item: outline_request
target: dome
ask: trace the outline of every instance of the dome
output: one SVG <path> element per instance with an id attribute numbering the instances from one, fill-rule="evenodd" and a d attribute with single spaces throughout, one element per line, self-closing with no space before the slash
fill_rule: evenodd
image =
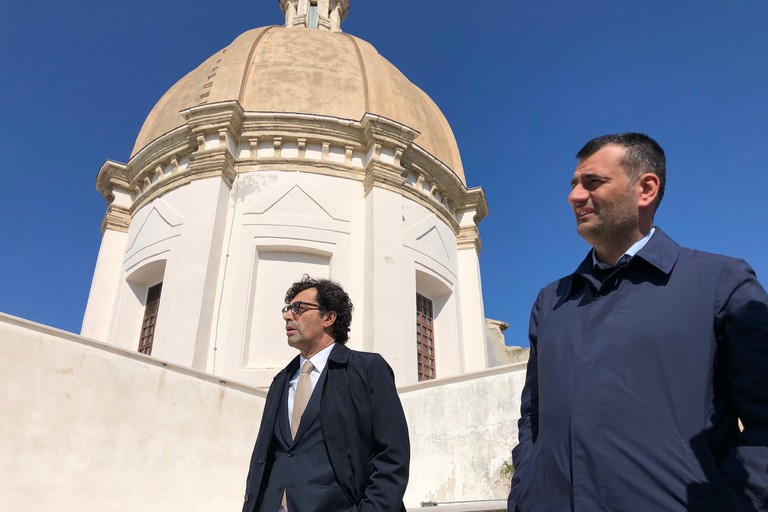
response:
<path id="1" fill-rule="evenodd" d="M 435 103 L 368 43 L 349 34 L 296 27 L 272 27 L 258 28 L 245 32 L 176 83 L 157 103 L 145 121 L 132 151 L 133 156 L 156 138 L 184 124 L 180 111 L 198 105 L 226 101 L 237 100 L 245 111 L 280 112 L 296 112 L 339 117 L 359 121 L 367 112 L 394 120 L 420 132 L 415 143 L 446 165 L 466 184 L 458 147 L 449 124 Z"/>

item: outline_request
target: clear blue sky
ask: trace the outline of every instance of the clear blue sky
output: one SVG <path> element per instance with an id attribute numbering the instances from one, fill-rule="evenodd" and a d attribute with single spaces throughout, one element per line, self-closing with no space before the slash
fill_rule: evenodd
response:
<path id="1" fill-rule="evenodd" d="M 539 288 L 574 269 L 589 248 L 577 235 L 566 199 L 576 151 L 592 136 L 619 131 L 642 131 L 657 139 L 667 152 L 670 182 L 656 222 L 683 245 L 746 258 L 766 283 L 768 272 L 768 2 L 761 0 L 536 1 L 488 0 L 484 2 L 351 0 L 351 10 L 343 30 L 366 40 L 436 101 L 454 128 L 469 185 L 485 188 L 491 214 L 480 224 L 483 243 L 481 258 L 486 316 L 508 322 L 507 343 L 527 345 L 528 313 Z M 248 28 L 283 23 L 277 1 L 135 1 L 128 2 L 31 0 L 5 3 L 0 21 L 0 194 L 0 311 L 78 333 L 101 237 L 99 228 L 106 204 L 95 190 L 95 175 L 106 158 L 126 162 L 144 118 L 161 95 L 178 79 Z"/>

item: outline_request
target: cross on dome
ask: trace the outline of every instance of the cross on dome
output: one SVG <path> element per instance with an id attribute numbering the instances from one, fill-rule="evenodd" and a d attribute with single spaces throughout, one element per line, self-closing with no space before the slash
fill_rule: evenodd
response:
<path id="1" fill-rule="evenodd" d="M 302 27 L 334 32 L 341 32 L 340 27 L 349 10 L 349 0 L 278 0 L 281 9 L 285 16 L 285 27 Z"/>

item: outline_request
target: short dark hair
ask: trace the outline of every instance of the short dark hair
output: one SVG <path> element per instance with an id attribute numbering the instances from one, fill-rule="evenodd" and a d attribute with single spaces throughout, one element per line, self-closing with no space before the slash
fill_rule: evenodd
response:
<path id="1" fill-rule="evenodd" d="M 647 135 L 639 133 L 620 133 L 600 136 L 591 140 L 577 153 L 576 158 L 580 161 L 587 159 L 607 144 L 615 144 L 625 149 L 625 154 L 621 162 L 633 185 L 644 173 L 654 173 L 659 179 L 659 191 L 656 202 L 657 209 L 664 194 L 666 182 L 666 160 L 664 152 L 660 145 Z"/>
<path id="2" fill-rule="evenodd" d="M 293 283 L 286 293 L 284 301 L 288 305 L 300 292 L 315 287 L 317 295 L 316 300 L 322 312 L 332 311 L 336 312 L 336 319 L 332 327 L 333 331 L 333 337 L 335 341 L 344 344 L 348 341 L 348 336 L 354 307 L 348 295 L 338 283 L 325 279 L 315 279 L 305 274 L 300 281 Z"/>

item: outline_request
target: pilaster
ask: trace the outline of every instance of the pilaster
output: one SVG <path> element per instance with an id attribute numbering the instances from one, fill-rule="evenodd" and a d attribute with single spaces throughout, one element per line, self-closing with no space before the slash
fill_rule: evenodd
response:
<path id="1" fill-rule="evenodd" d="M 81 335 L 104 342 L 112 342 L 112 331 L 115 318 L 117 314 L 117 300 L 123 279 L 122 262 L 125 255 L 127 236 L 127 231 L 111 229 L 104 229 L 88 298 L 81 328 Z"/>
<path id="2" fill-rule="evenodd" d="M 485 328 L 481 278 L 479 263 L 479 253 L 480 243 L 477 225 L 479 215 L 476 209 L 486 203 L 482 202 L 466 207 L 461 213 L 458 220 L 461 227 L 457 239 L 459 295 L 459 309 L 461 317 L 462 343 L 461 351 L 462 357 L 462 372 L 482 370 L 487 367 L 487 352 L 485 340 Z"/>

